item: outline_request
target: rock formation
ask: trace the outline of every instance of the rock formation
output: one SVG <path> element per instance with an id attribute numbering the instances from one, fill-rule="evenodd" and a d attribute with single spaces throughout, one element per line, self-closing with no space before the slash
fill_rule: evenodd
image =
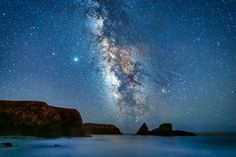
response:
<path id="1" fill-rule="evenodd" d="M 154 129 L 149 133 L 152 135 L 168 136 L 172 136 L 172 124 L 168 123 L 164 123 L 160 125 L 159 128 Z"/>
<path id="2" fill-rule="evenodd" d="M 143 123 L 143 124 L 140 128 L 137 133 L 137 135 L 148 135 L 149 133 L 148 128 L 146 124 L 147 123 Z"/>
<path id="3" fill-rule="evenodd" d="M 115 125 L 107 124 L 100 124 L 90 123 L 87 123 L 83 124 L 83 125 L 86 131 L 90 134 L 122 134 L 119 128 L 118 129 Z"/>
<path id="4" fill-rule="evenodd" d="M 145 122 L 139 130 L 138 129 L 137 135 L 146 135 L 163 136 L 197 136 L 193 133 L 184 131 L 176 130 L 172 130 L 172 124 L 168 123 L 165 123 L 161 124 L 158 128 L 151 130 L 153 131 L 148 131 L 148 128 Z"/>
<path id="5" fill-rule="evenodd" d="M 14 135 L 37 136 L 41 136 L 45 137 L 52 136 L 81 136 L 85 135 L 80 114 L 77 110 L 74 109 L 62 108 L 50 106 L 47 103 L 38 101 L 0 101 L 0 135 Z"/>

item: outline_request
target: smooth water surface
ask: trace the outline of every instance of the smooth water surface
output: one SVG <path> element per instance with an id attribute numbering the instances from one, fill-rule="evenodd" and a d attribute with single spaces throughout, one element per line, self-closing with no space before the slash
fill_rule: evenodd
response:
<path id="1" fill-rule="evenodd" d="M 23 138 L 25 137 L 17 138 L 0 138 L 0 142 L 11 142 L 16 146 L 8 148 L 0 148 L 0 157 L 133 157 L 131 156 L 140 157 L 178 157 L 182 156 L 191 157 L 236 157 L 236 136 L 209 137 L 205 136 L 189 137 L 166 137 L 144 136 L 94 136 L 92 137 L 64 138 L 44 139 L 46 138 Z"/>

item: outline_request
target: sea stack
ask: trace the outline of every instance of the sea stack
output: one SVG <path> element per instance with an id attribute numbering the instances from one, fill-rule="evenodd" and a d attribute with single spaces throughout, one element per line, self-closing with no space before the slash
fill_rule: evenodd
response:
<path id="1" fill-rule="evenodd" d="M 143 122 L 143 125 L 141 126 L 137 132 L 137 135 L 148 135 L 149 134 L 148 127 L 145 122 L 144 124 Z"/>
<path id="2" fill-rule="evenodd" d="M 168 123 L 164 123 L 160 125 L 159 128 L 154 129 L 149 133 L 152 135 L 168 136 L 172 136 L 172 124 Z"/>
<path id="3" fill-rule="evenodd" d="M 151 131 L 148 130 L 148 127 L 145 122 L 140 128 L 137 133 L 137 135 L 144 135 L 161 136 L 197 136 L 193 133 L 179 130 L 172 130 L 172 124 L 170 123 L 165 123 L 161 124 L 158 128 L 154 129 Z"/>

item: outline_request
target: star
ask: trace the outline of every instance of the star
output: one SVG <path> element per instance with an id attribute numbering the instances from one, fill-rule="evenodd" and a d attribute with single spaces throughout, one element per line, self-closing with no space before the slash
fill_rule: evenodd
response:
<path id="1" fill-rule="evenodd" d="M 165 88 L 162 88 L 161 91 L 163 94 L 167 94 L 168 92 L 169 91 Z"/>
<path id="2" fill-rule="evenodd" d="M 78 62 L 79 61 L 78 57 L 74 57 L 73 60 L 74 62 Z"/>

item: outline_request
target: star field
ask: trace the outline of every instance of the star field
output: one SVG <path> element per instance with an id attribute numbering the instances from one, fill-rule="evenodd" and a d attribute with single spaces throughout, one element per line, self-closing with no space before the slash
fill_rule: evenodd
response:
<path id="1" fill-rule="evenodd" d="M 60 0 L 51 1 L 1 0 L 0 6 L 0 99 L 19 100 L 40 100 L 45 101 L 52 105 L 75 108 L 79 110 L 85 122 L 114 123 L 125 131 L 135 131 L 145 120 L 152 128 L 163 122 L 171 122 L 177 128 L 193 131 L 236 131 L 236 0 L 195 1 L 179 0 L 174 1 L 168 0 L 121 0 L 115 1 L 111 0 L 93 0 L 89 1 L 77 0 L 64 1 Z"/>

